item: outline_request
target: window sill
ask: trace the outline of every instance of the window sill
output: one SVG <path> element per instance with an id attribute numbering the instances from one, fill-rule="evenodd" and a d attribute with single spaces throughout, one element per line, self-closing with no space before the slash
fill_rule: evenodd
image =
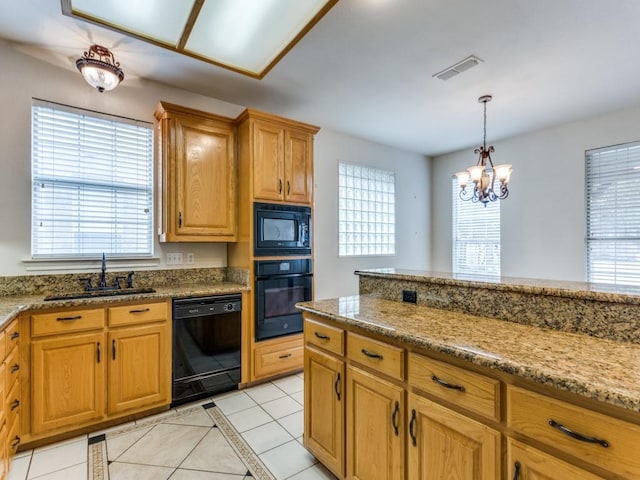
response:
<path id="1" fill-rule="evenodd" d="M 90 272 L 94 272 L 101 267 L 101 258 L 84 258 L 80 259 L 76 258 L 38 259 L 29 258 L 22 260 L 26 270 L 35 272 L 40 271 L 46 271 L 50 272 L 55 271 L 72 271 L 76 272 L 85 270 Z M 156 257 L 146 257 L 142 258 L 138 257 L 126 258 L 119 257 L 117 258 L 107 258 L 107 267 L 109 271 L 126 270 L 143 267 L 157 267 L 160 263 L 160 258 Z"/>

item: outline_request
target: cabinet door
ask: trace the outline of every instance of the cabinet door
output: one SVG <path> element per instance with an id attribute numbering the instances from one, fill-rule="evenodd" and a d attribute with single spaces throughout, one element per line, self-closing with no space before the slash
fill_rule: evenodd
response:
<path id="1" fill-rule="evenodd" d="M 568 480 L 603 480 L 602 477 L 597 476 L 575 466 L 560 460 L 548 454 L 508 437 L 507 443 L 508 447 L 508 472 L 507 477 L 516 480 L 553 480 L 557 479 Z"/>
<path id="2" fill-rule="evenodd" d="M 440 480 L 445 478 L 449 480 L 494 480 L 500 478 L 500 433 L 478 422 L 414 394 L 409 394 L 407 414 L 409 427 L 408 450 L 409 480 Z"/>
<path id="3" fill-rule="evenodd" d="M 285 185 L 283 176 L 284 160 L 284 129 L 279 127 L 256 121 L 254 124 L 254 133 L 253 137 L 254 141 L 254 176 L 253 180 L 254 186 L 254 199 L 282 201 L 284 197 L 284 191 Z"/>
<path id="4" fill-rule="evenodd" d="M 105 368 L 106 356 L 103 332 L 92 333 L 33 340 L 31 345 L 32 353 L 32 432 L 38 433 L 66 426 L 76 427 L 89 422 L 102 419 L 104 415 Z"/>
<path id="5" fill-rule="evenodd" d="M 235 188 L 236 184 L 234 134 L 231 127 L 218 126 L 208 122 L 185 118 L 176 118 L 176 210 L 176 235 L 215 236 L 233 237 L 236 233 L 236 218 Z"/>
<path id="6" fill-rule="evenodd" d="M 347 366 L 347 478 L 354 480 L 395 480 L 404 478 L 404 392 L 403 388 L 354 367 Z"/>
<path id="7" fill-rule="evenodd" d="M 287 131 L 285 135 L 285 153 L 284 170 L 285 184 L 284 188 L 285 200 L 290 202 L 312 204 L 313 175 L 313 156 L 312 135 L 305 133 L 300 133 L 293 131 Z"/>
<path id="8" fill-rule="evenodd" d="M 108 406 L 109 414 L 119 413 L 128 410 L 155 405 L 161 405 L 170 403 L 171 371 L 171 363 L 170 338 L 169 332 L 170 324 L 166 323 L 140 327 L 132 327 L 109 331 L 108 357 L 109 361 L 108 377 L 109 381 Z"/>
<path id="9" fill-rule="evenodd" d="M 344 445 L 345 423 L 344 401 L 345 369 L 344 363 L 338 359 L 306 346 L 304 367 L 305 375 L 304 444 L 320 462 L 340 477 L 344 477 Z"/>

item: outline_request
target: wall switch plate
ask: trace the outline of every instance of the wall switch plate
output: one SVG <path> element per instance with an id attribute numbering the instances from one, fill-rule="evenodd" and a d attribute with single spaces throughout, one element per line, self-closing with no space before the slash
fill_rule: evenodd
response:
<path id="1" fill-rule="evenodd" d="M 166 264 L 169 265 L 179 265 L 183 264 L 183 254 L 181 253 L 167 253 L 166 258 Z"/>
<path id="2" fill-rule="evenodd" d="M 417 303 L 417 291 L 403 290 L 402 293 L 402 301 L 405 302 L 413 303 Z"/>
<path id="3" fill-rule="evenodd" d="M 186 256 L 186 263 L 189 264 L 194 264 L 195 262 L 195 258 L 193 253 L 187 253 Z"/>

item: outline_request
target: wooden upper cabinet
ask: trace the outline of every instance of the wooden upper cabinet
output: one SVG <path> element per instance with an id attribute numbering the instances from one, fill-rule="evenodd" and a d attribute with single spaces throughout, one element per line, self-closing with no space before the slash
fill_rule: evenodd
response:
<path id="1" fill-rule="evenodd" d="M 239 126 L 249 121 L 250 128 L 240 128 L 240 135 L 248 135 L 250 139 L 240 138 L 241 151 L 240 155 L 246 155 L 240 160 L 252 165 L 253 199 L 262 201 L 283 202 L 311 205 L 313 201 L 313 136 L 319 129 L 314 126 L 290 120 L 247 108 L 236 120 Z M 245 144 L 249 145 L 249 149 L 243 150 Z"/>
<path id="2" fill-rule="evenodd" d="M 155 113 L 158 123 L 157 129 L 158 141 L 159 222 L 161 241 L 227 242 L 236 240 L 237 230 L 236 182 L 237 170 L 235 154 L 235 128 L 231 119 L 166 103 L 161 101 Z"/>

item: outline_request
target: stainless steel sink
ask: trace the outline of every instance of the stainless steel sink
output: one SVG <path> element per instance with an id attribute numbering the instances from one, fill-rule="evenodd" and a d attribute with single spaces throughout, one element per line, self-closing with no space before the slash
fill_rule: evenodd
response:
<path id="1" fill-rule="evenodd" d="M 47 301 L 77 299 L 100 297 L 120 296 L 149 293 L 153 293 L 156 291 L 151 288 L 122 288 L 124 289 L 104 290 L 98 290 L 77 292 L 69 293 L 70 294 L 54 295 L 48 296 L 43 299 Z"/>

